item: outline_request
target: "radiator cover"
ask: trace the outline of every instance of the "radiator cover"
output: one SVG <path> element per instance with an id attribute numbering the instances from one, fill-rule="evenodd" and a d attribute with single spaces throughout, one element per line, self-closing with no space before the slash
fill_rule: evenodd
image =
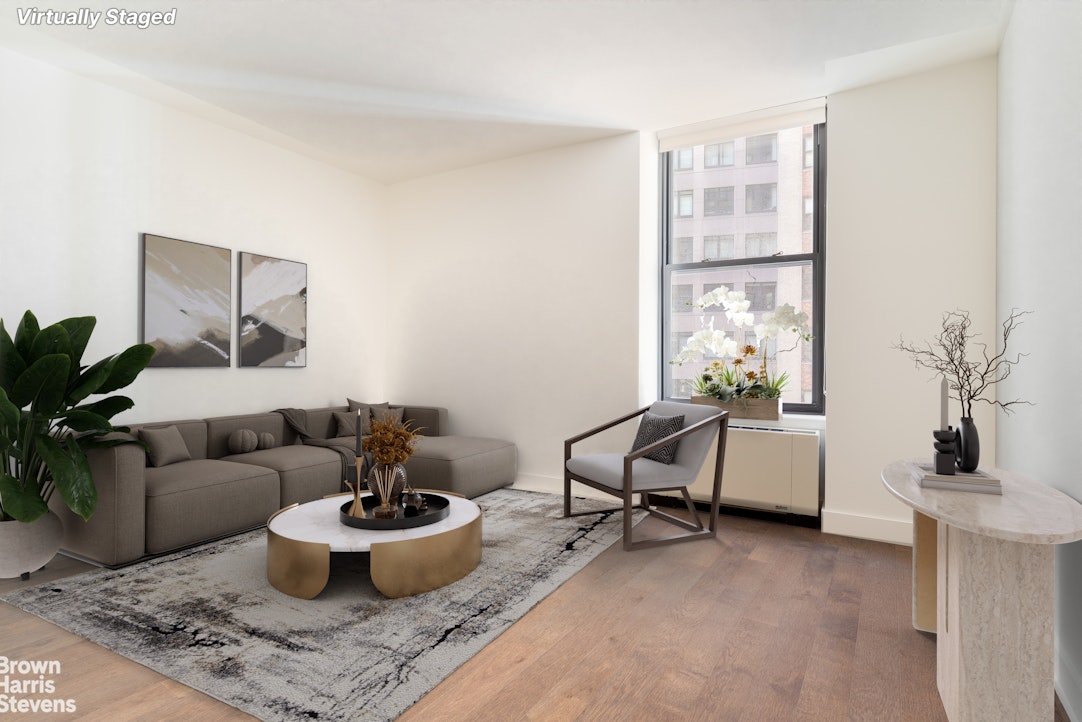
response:
<path id="1" fill-rule="evenodd" d="M 721 504 L 769 511 L 814 516 L 820 516 L 820 440 L 818 431 L 730 426 L 724 465 L 721 496 Z M 696 481 L 689 489 L 694 500 L 709 502 L 712 486 L 717 440 L 714 444 Z"/>

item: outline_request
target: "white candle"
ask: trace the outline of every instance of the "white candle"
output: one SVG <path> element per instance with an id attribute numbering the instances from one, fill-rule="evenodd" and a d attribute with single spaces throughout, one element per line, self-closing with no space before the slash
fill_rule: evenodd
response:
<path id="1" fill-rule="evenodd" d="M 944 377 L 941 382 L 941 422 L 940 429 L 946 431 L 948 428 L 948 383 L 946 378 Z"/>

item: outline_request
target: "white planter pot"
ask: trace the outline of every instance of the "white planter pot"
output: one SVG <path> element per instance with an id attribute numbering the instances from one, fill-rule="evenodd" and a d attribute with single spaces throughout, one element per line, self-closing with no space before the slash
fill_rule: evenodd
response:
<path id="1" fill-rule="evenodd" d="M 17 521 L 0 522 L 0 578 L 15 578 L 35 571 L 41 568 L 55 556 L 60 547 L 63 531 L 62 523 L 57 515 L 51 511 L 30 524 Z"/>

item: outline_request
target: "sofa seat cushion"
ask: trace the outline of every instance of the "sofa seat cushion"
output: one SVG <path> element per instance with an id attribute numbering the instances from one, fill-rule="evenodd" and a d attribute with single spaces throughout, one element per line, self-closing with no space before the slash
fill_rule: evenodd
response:
<path id="1" fill-rule="evenodd" d="M 259 450 L 243 454 L 225 456 L 222 460 L 265 467 L 274 470 L 280 478 L 280 501 L 282 506 L 311 501 L 343 490 L 343 478 L 342 457 L 333 450 L 314 446 L 293 444 L 288 446 Z"/>
<path id="2" fill-rule="evenodd" d="M 513 483 L 517 472 L 517 450 L 513 443 L 497 439 L 455 436 L 418 436 L 414 453 L 405 465 L 409 482 L 415 488 L 451 491 L 471 498 Z"/>
<path id="3" fill-rule="evenodd" d="M 271 514 L 280 508 L 280 487 L 278 473 L 268 468 L 219 460 L 197 459 L 179 462 L 161 468 L 146 468 L 146 554 L 156 554 L 253 528 L 265 523 Z"/>

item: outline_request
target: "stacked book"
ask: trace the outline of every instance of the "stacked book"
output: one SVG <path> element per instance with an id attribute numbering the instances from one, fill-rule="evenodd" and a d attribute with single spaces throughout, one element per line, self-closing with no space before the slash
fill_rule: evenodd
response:
<path id="1" fill-rule="evenodd" d="M 1002 486 L 1000 480 L 978 469 L 972 472 L 964 472 L 957 469 L 954 475 L 935 474 L 933 464 L 912 462 L 910 465 L 916 480 L 920 486 L 927 488 L 943 489 L 1002 495 Z"/>

